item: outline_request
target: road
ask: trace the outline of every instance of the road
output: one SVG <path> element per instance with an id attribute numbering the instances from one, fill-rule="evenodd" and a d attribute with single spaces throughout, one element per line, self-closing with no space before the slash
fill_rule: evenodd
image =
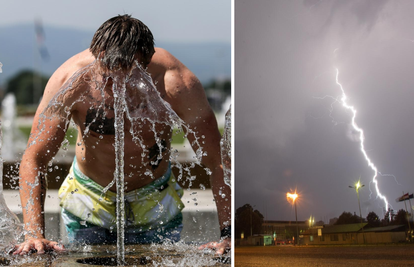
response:
<path id="1" fill-rule="evenodd" d="M 242 267 L 271 266 L 293 266 L 297 267 L 306 266 L 316 266 L 320 267 L 337 266 L 374 266 L 378 267 L 389 266 L 395 267 L 400 266 L 414 266 L 414 245 L 408 244 L 401 244 L 397 245 L 355 246 L 289 246 L 285 245 L 261 247 L 236 247 L 235 252 L 235 267 Z"/>

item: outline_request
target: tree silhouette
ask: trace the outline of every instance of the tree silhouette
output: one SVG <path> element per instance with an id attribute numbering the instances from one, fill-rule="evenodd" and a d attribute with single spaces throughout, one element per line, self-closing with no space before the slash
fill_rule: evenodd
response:
<path id="1" fill-rule="evenodd" d="M 392 224 L 395 219 L 396 214 L 395 214 L 394 210 L 390 209 L 385 213 L 384 219 L 382 220 L 381 221 L 381 226 L 386 226 Z"/>
<path id="2" fill-rule="evenodd" d="M 377 214 L 374 212 L 369 212 L 366 218 L 368 223 L 368 227 L 379 227 L 381 223 L 380 219 L 379 219 Z"/>
<path id="3" fill-rule="evenodd" d="M 240 238 L 243 232 L 245 238 L 251 235 L 251 231 L 253 235 L 255 234 L 260 234 L 262 230 L 261 230 L 264 218 L 264 217 L 259 211 L 254 209 L 250 204 L 245 204 L 244 206 L 240 207 L 236 210 L 235 218 L 235 222 L 236 226 L 235 231 L 236 238 Z"/>
<path id="4" fill-rule="evenodd" d="M 361 221 L 360 217 L 356 215 L 349 212 L 343 212 L 339 217 L 336 223 L 334 224 L 336 225 L 349 224 L 360 223 Z"/>
<path id="5" fill-rule="evenodd" d="M 401 209 L 397 212 L 397 213 L 394 219 L 391 223 L 393 225 L 406 225 L 408 224 L 407 217 L 407 212 L 405 210 Z"/>

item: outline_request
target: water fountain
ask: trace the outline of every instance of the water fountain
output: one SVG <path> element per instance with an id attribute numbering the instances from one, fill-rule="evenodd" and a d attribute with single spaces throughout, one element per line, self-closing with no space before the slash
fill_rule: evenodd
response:
<path id="1" fill-rule="evenodd" d="M 0 251 L 10 251 L 14 246 L 17 242 L 17 240 L 21 237 L 23 232 L 22 225 L 16 215 L 10 211 L 6 204 L 3 194 L 3 183 L 1 178 L 0 181 Z M 3 177 L 3 161 L 4 160 L 0 159 L 0 177 Z M 0 131 L 0 139 L 2 138 L 1 129 Z M 1 150 L 1 141 L 0 143 L 0 152 Z"/>
<path id="2" fill-rule="evenodd" d="M 15 214 L 10 211 L 5 202 L 3 194 L 3 183 L 2 179 L 3 175 L 3 161 L 0 157 L 0 178 L 1 176 L 0 183 L 0 251 L 8 251 L 13 248 L 19 238 L 22 234 L 22 226 L 19 220 Z M 2 141 L 1 121 L 0 123 L 0 154 L 1 156 L 2 144 L 1 139 Z M 2 71 L 2 64 L 0 61 L 0 74 Z"/>
<path id="3" fill-rule="evenodd" d="M 16 99 L 13 93 L 8 93 L 4 98 L 2 102 L 2 128 L 3 136 L 2 157 L 5 162 L 16 162 L 18 154 L 23 152 L 26 147 L 26 139 L 18 129 L 16 125 Z"/>
<path id="4" fill-rule="evenodd" d="M 220 143 L 221 151 L 222 163 L 224 175 L 224 180 L 226 184 L 230 187 L 231 187 L 231 162 L 232 164 L 231 157 L 231 152 L 232 154 L 231 147 L 231 135 L 232 137 L 231 131 L 232 127 L 231 122 L 231 104 L 228 110 L 225 115 L 224 130 L 222 138 Z"/>
<path id="5" fill-rule="evenodd" d="M 136 143 L 141 145 L 143 141 L 139 131 L 141 123 L 149 123 L 152 127 L 160 153 L 157 157 L 162 155 L 163 145 L 157 134 L 157 124 L 165 124 L 173 130 L 174 126 L 186 127 L 167 103 L 162 100 L 155 88 L 150 77 L 137 65 L 137 72 L 135 77 L 111 77 L 114 81 L 112 88 L 115 100 L 115 124 L 116 132 L 115 137 L 117 145 L 115 150 L 117 163 L 113 181 L 107 186 L 106 191 L 116 182 L 117 186 L 117 193 L 119 197 L 117 202 L 118 212 L 117 230 L 118 234 L 117 246 L 83 246 L 75 248 L 70 248 L 71 252 L 65 255 L 51 255 L 41 258 L 36 262 L 42 266 L 65 266 L 106 265 L 104 266 L 136 265 L 159 266 L 214 266 L 224 264 L 229 258 L 222 259 L 202 251 L 197 250 L 195 246 L 185 244 L 184 242 L 162 246 L 132 245 L 125 246 L 122 235 L 125 224 L 123 210 L 124 208 L 122 198 L 124 188 L 123 183 L 123 140 L 125 133 L 123 132 L 125 123 L 130 124 L 130 132 Z M 45 120 L 57 115 L 67 119 L 66 128 L 69 124 L 68 114 L 64 108 L 63 101 L 65 93 L 72 89 L 72 83 L 76 82 L 78 78 L 90 70 L 91 65 L 80 71 L 66 84 L 52 101 L 43 113 L 42 118 L 39 122 L 40 128 Z M 139 109 L 132 105 L 138 96 L 145 109 Z M 196 164 L 200 164 L 202 152 L 200 144 L 196 154 Z M 170 159 L 176 167 L 182 165 L 178 162 L 174 162 L 177 153 L 172 151 Z M 126 84 L 136 89 L 133 95 L 128 95 Z M 228 147 L 229 137 L 222 145 L 223 151 Z M 88 124 L 83 132 L 79 134 L 87 135 L 90 129 Z M 103 87 L 98 86 L 94 88 L 102 95 Z M 187 134 L 194 134 L 193 130 L 186 128 Z M 113 256 L 113 251 L 117 251 L 117 256 Z M 75 101 L 86 101 L 82 98 Z M 104 105 L 104 100 L 102 96 L 102 105 Z M 34 141 L 42 141 L 35 138 Z"/>

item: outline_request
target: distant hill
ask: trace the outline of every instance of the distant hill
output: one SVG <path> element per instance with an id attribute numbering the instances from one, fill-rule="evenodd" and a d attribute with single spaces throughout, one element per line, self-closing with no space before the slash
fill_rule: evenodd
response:
<path id="1" fill-rule="evenodd" d="M 4 85 L 7 79 L 16 74 L 19 70 L 26 69 L 40 68 L 41 72 L 47 75 L 51 75 L 61 64 L 73 55 L 87 48 L 92 38 L 94 32 L 84 31 L 65 28 L 60 28 L 44 25 L 45 40 L 44 42 L 50 58 L 46 61 L 40 59 L 36 41 L 34 25 L 26 24 L 4 27 L 0 27 L 0 60 L 3 64 L 3 73 L 0 74 L 0 85 Z M 164 48 L 170 52 L 194 72 L 201 82 L 207 82 L 213 79 L 229 78 L 231 75 L 231 45 L 223 43 L 170 43 L 161 39 L 156 37 L 156 46 Z"/>

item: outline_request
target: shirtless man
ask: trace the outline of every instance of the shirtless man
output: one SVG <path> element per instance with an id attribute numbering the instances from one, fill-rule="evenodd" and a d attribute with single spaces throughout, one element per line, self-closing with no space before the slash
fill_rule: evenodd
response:
<path id="1" fill-rule="evenodd" d="M 217 254 L 222 254 L 231 247 L 230 229 L 231 215 L 231 189 L 224 183 L 220 155 L 220 135 L 215 117 L 208 103 L 203 89 L 197 78 L 179 61 L 164 49 L 155 48 L 151 32 L 142 22 L 127 15 L 115 17 L 107 21 L 97 30 L 91 44 L 90 48 L 72 57 L 56 70 L 48 82 L 41 102 L 36 113 L 28 146 L 23 156 L 20 168 L 20 193 L 23 210 L 23 220 L 26 233 L 24 242 L 16 246 L 14 254 L 24 255 L 35 249 L 40 255 L 47 250 L 63 251 L 62 245 L 44 238 L 44 201 L 46 194 L 46 175 L 49 163 L 58 151 L 66 133 L 67 119 L 73 119 L 79 132 L 76 149 L 76 156 L 70 172 L 59 191 L 62 209 L 62 216 L 70 237 L 77 239 L 99 233 L 99 237 L 92 236 L 92 242 L 105 242 L 113 237 L 113 221 L 116 192 L 115 185 L 110 188 L 103 199 L 93 194 L 110 183 L 113 179 L 115 167 L 113 112 L 114 97 L 111 89 L 114 82 L 110 75 L 118 72 L 129 73 L 137 61 L 149 73 L 160 95 L 195 134 L 188 134 L 189 140 L 195 150 L 199 148 L 193 138 L 203 136 L 202 148 L 206 155 L 202 157 L 202 164 L 211 171 L 210 179 L 217 208 L 222 238 L 217 242 L 211 242 L 200 247 L 215 249 Z M 143 125 L 141 129 L 141 136 L 146 150 L 133 141 L 127 128 L 132 126 L 125 121 L 125 139 L 124 164 L 126 201 L 130 201 L 132 234 L 132 243 L 156 242 L 152 237 L 159 224 L 158 220 L 163 220 L 162 236 L 174 240 L 182 229 L 181 200 L 182 190 L 176 183 L 171 171 L 169 156 L 171 129 L 168 125 L 159 131 L 158 142 L 149 126 Z M 71 89 L 67 91 L 63 98 L 67 117 L 57 116 L 42 121 L 45 130 L 40 131 L 37 124 L 44 111 L 74 73 L 92 63 L 91 70 L 73 82 Z M 90 88 L 100 81 L 104 86 L 104 109 L 98 102 L 96 92 Z M 138 203 L 133 200 L 142 194 L 144 190 L 154 190 L 158 198 Z M 79 201 L 82 195 L 88 195 L 88 201 Z M 155 160 L 157 154 L 162 154 L 162 160 Z M 151 201 L 159 204 L 147 207 Z M 90 114 L 98 114 L 97 119 L 92 118 Z M 82 95 L 84 101 L 75 101 Z M 128 200 L 128 194 L 132 196 L 132 200 Z M 165 212 L 161 212 L 159 202 Z M 87 126 L 90 130 L 84 135 Z M 86 83 L 92 79 L 95 83 Z M 148 169 L 152 172 L 149 176 Z"/>

